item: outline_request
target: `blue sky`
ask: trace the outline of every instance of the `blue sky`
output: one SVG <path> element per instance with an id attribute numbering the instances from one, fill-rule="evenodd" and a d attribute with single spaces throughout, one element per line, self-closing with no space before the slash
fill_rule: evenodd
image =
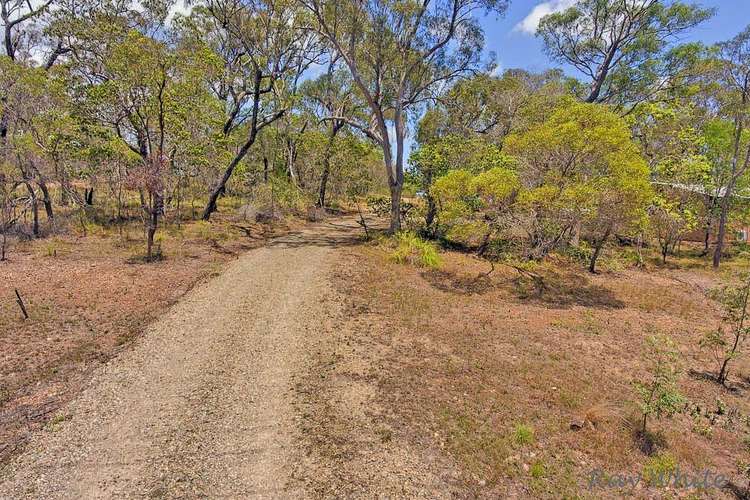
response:
<path id="1" fill-rule="evenodd" d="M 535 27 L 542 16 L 556 10 L 564 9 L 574 4 L 576 0 L 511 0 L 511 4 L 504 17 L 487 16 L 481 20 L 485 33 L 486 53 L 494 52 L 499 65 L 496 72 L 501 73 L 504 69 L 521 68 L 534 72 L 538 72 L 558 66 L 549 60 L 543 51 L 542 43 L 534 36 Z M 704 7 L 716 8 L 717 12 L 712 18 L 686 34 L 683 41 L 699 41 L 710 44 L 732 38 L 750 24 L 750 0 L 693 0 Z M 406 140 L 407 157 L 414 145 L 413 138 L 409 136 Z"/>
<path id="2" fill-rule="evenodd" d="M 501 69 L 521 68 L 533 71 L 540 71 L 554 66 L 543 53 L 541 42 L 534 36 L 533 31 L 540 16 L 553 10 L 565 8 L 573 4 L 575 0 L 511 0 L 511 5 L 503 18 L 488 16 L 481 21 L 485 32 L 487 52 L 495 51 Z M 701 0 L 697 2 L 705 7 L 713 7 L 718 9 L 716 15 L 710 20 L 693 30 L 686 36 L 685 41 L 692 41 L 696 40 L 711 43 L 728 39 L 737 34 L 750 23 L 750 0 Z"/>

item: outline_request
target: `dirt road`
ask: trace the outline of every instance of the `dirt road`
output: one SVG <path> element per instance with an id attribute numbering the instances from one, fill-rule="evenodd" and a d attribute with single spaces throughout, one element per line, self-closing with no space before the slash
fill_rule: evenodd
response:
<path id="1" fill-rule="evenodd" d="M 236 259 L 223 274 L 194 290 L 149 329 L 134 347 L 98 370 L 86 391 L 31 440 L 24 453 L 0 473 L 0 498 L 223 497 L 306 497 L 300 482 L 291 479 L 298 453 L 299 416 L 294 410 L 294 385 L 307 369 L 307 351 L 320 333 L 324 318 L 335 313 L 336 301 L 330 296 L 329 272 L 340 250 L 357 235 L 354 229 L 322 224 L 273 241 Z"/>

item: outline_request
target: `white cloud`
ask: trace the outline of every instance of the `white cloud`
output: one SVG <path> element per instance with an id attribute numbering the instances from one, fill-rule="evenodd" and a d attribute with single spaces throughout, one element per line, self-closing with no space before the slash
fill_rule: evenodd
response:
<path id="1" fill-rule="evenodd" d="M 505 69 L 502 63 L 501 62 L 497 62 L 495 67 L 492 71 L 490 75 L 499 77 L 500 76 L 504 73 Z"/>
<path id="2" fill-rule="evenodd" d="M 540 3 L 533 8 L 529 14 L 514 27 L 514 31 L 519 31 L 523 33 L 532 35 L 536 33 L 540 20 L 546 15 L 562 11 L 573 6 L 577 0 L 549 0 Z"/>
<path id="3" fill-rule="evenodd" d="M 167 24 L 171 24 L 174 19 L 178 14 L 185 17 L 189 17 L 194 7 L 194 3 L 189 3 L 184 0 L 177 0 L 171 7 L 166 20 Z"/>

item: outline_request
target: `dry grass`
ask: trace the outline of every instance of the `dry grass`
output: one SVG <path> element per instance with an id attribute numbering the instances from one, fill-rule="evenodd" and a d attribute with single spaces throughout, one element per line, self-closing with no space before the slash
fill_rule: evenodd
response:
<path id="1" fill-rule="evenodd" d="M 339 279 L 348 296 L 352 297 L 351 314 L 369 328 L 360 332 L 361 342 L 376 343 L 370 362 L 380 367 L 373 376 L 403 437 L 443 450 L 461 465 L 463 486 L 470 496 L 579 497 L 652 496 L 661 492 L 642 488 L 587 491 L 587 481 L 592 470 L 635 474 L 655 465 L 636 445 L 634 426 L 637 410 L 632 382 L 646 373 L 641 350 L 648 335 L 669 333 L 679 345 L 686 371 L 679 383 L 691 406 L 673 419 L 655 422 L 653 427 L 682 471 L 699 471 L 709 468 L 733 478 L 736 484 L 745 486 L 737 474 L 737 461 L 747 460 L 750 425 L 750 366 L 745 359 L 736 360 L 732 392 L 699 374 L 717 368 L 697 344 L 701 336 L 720 321 L 720 311 L 704 294 L 719 278 L 696 259 L 671 267 L 648 265 L 646 270 L 624 267 L 594 277 L 563 258 L 553 259 L 528 273 L 503 265 L 487 277 L 488 264 L 462 254 L 445 252 L 441 271 L 426 271 L 391 262 L 384 250 L 364 245 L 351 254 L 347 273 Z M 712 498 L 731 493 L 712 490 L 703 495 Z M 533 439 L 519 438 L 519 428 L 530 431 Z M 739 268 L 748 262 L 730 261 L 727 268 Z"/>

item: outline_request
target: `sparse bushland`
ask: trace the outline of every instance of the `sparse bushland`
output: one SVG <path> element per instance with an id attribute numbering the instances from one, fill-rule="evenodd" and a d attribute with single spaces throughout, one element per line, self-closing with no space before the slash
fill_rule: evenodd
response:
<path id="1" fill-rule="evenodd" d="M 326 213 L 368 206 L 370 213 L 355 211 L 371 244 L 350 248 L 358 264 L 347 287 L 355 316 L 373 310 L 364 344 L 372 358 L 350 365 L 373 367 L 373 392 L 399 422 L 379 428 L 377 443 L 426 443 L 432 453 L 441 450 L 470 474 L 457 480 L 471 496 L 576 496 L 591 466 L 640 472 L 651 478 L 685 463 L 694 470 L 710 465 L 725 472 L 748 450 L 747 361 L 743 358 L 749 285 L 731 285 L 717 294 L 724 317 L 704 297 L 719 277 L 707 264 L 734 272 L 748 266 L 747 248 L 732 236 L 747 231 L 750 187 L 750 83 L 749 29 L 713 48 L 678 41 L 712 12 L 681 1 L 585 0 L 541 20 L 538 35 L 553 60 L 573 65 L 588 77 L 579 82 L 558 69 L 536 74 L 515 68 L 496 76 L 492 61 L 485 60 L 480 10 L 505 13 L 507 0 L 444 0 L 389 2 L 318 0 L 198 1 L 182 15 L 166 3 L 26 2 L 0 0 L 5 38 L 0 64 L 0 271 L 0 337 L 12 344 L 3 366 L 0 415 L 35 415 L 5 411 L 23 398 L 58 405 L 81 385 L 81 371 L 98 359 L 109 359 L 163 309 L 202 277 L 218 274 L 224 260 L 256 245 L 298 216 L 319 223 Z M 678 351 L 693 369 L 705 364 L 699 345 L 715 354 L 716 376 L 678 376 Z M 629 419 L 634 399 L 641 405 L 635 432 L 650 458 L 634 449 Z M 16 420 L 0 429 L 0 441 L 18 438 L 26 421 Z M 30 309 L 30 321 L 21 320 L 12 289 L 19 288 Z M 407 136 L 416 120 L 416 148 L 406 152 Z M 622 36 L 610 39 L 601 25 L 613 26 Z M 672 341 L 645 336 L 654 331 L 668 333 Z"/>
<path id="2" fill-rule="evenodd" d="M 441 250 L 442 265 L 437 273 L 392 263 L 391 248 L 365 245 L 356 249 L 345 286 L 353 298 L 353 322 L 369 325 L 360 333 L 363 349 L 375 340 L 380 347 L 373 356 L 372 384 L 383 387 L 388 412 L 395 412 L 394 422 L 412 421 L 420 430 L 417 436 L 444 449 L 461 465 L 461 484 L 478 495 L 501 496 L 528 489 L 534 497 L 552 498 L 584 492 L 593 469 L 612 476 L 623 474 L 641 475 L 648 492 L 656 491 L 660 474 L 679 469 L 682 474 L 700 475 L 706 469 L 731 477 L 737 484 L 735 461 L 745 456 L 750 410 L 743 392 L 748 363 L 742 356 L 730 363 L 738 390 L 722 391 L 713 380 L 696 372 L 707 358 L 699 346 L 700 337 L 721 318 L 720 310 L 704 295 L 716 280 L 709 261 L 700 256 L 701 244 L 686 247 L 668 269 L 661 266 L 660 250 L 652 246 L 643 249 L 644 267 L 630 258 L 631 249 L 614 247 L 602 261 L 602 274 L 588 274 L 579 262 L 555 253 L 542 261 L 530 261 L 528 270 L 544 283 L 541 294 L 535 280 L 504 264 L 479 282 L 476 276 L 487 271 L 488 264 L 458 248 Z M 747 266 L 747 258 L 735 255 L 725 261 L 727 269 Z M 381 313 L 389 319 L 387 325 L 374 329 L 372 319 Z M 634 493 L 626 487 L 610 491 L 616 497 Z M 716 497 L 723 498 L 730 493 L 711 490 Z M 365 303 L 378 309 L 360 312 Z M 369 286 L 373 282 L 382 283 L 383 290 Z M 621 263 L 616 272 L 610 260 Z"/>

